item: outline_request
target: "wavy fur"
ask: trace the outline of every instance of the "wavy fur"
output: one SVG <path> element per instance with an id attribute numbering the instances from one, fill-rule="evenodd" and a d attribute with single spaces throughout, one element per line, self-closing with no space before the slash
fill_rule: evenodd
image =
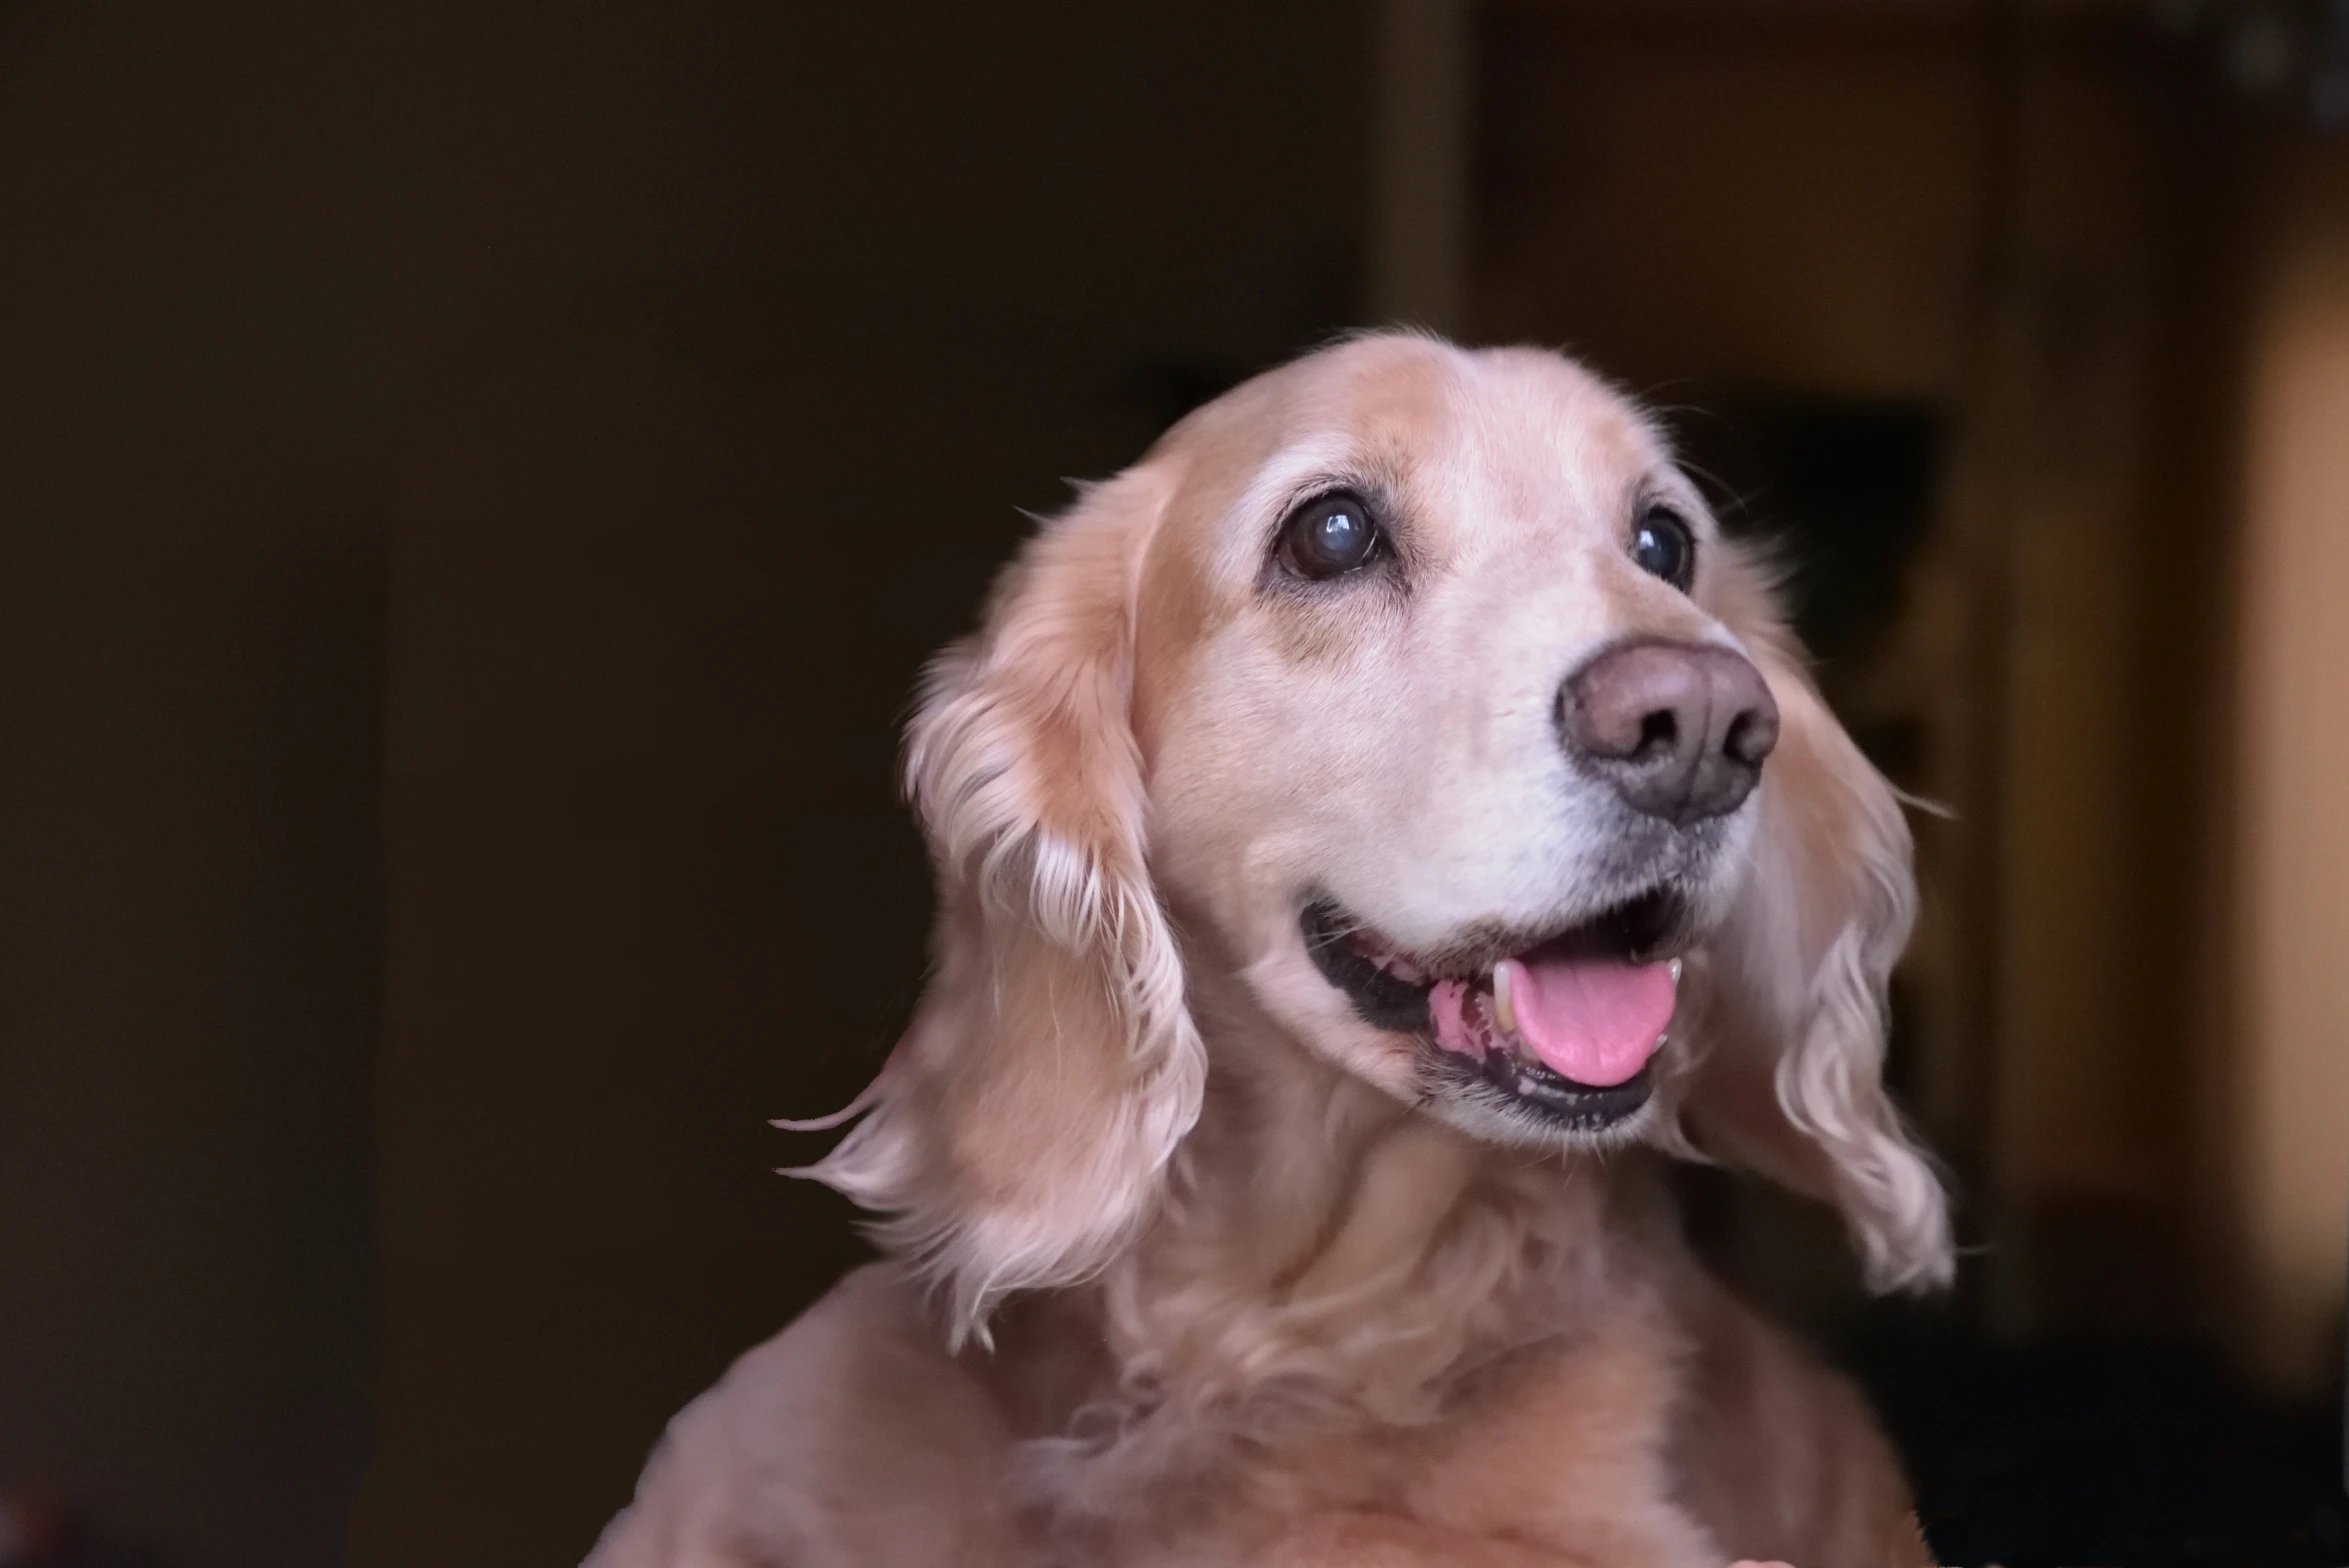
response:
<path id="1" fill-rule="evenodd" d="M 1148 876 L 1141 766 L 1125 715 L 1131 688 L 1133 578 L 1163 493 L 1156 475 L 1140 470 L 1092 489 L 1007 572 L 982 631 L 932 664 L 908 736 L 904 776 L 938 871 L 941 911 L 933 983 L 874 1109 L 811 1174 L 885 1216 L 879 1236 L 946 1294 L 954 1339 L 983 1330 L 988 1309 L 1010 1292 L 1073 1283 L 1097 1271 L 1148 1217 L 1167 1162 L 1198 1116 L 1206 1062 L 1185 1002 L 1181 956 Z M 965 1123 L 1005 1113 L 1025 1122 L 1031 1139 L 1011 1152 Z"/>

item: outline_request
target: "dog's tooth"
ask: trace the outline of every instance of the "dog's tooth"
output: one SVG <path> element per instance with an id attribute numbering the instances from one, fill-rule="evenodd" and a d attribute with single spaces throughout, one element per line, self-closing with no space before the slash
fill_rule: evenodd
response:
<path id="1" fill-rule="evenodd" d="M 1676 957 L 1668 961 L 1668 974 L 1673 987 L 1676 992 L 1683 973 L 1683 960 Z"/>
<path id="2" fill-rule="evenodd" d="M 1510 977 L 1512 965 L 1504 959 L 1492 972 L 1492 987 L 1494 1019 L 1501 1032 L 1510 1036 L 1516 1036 L 1517 1026 L 1514 1012 Z"/>

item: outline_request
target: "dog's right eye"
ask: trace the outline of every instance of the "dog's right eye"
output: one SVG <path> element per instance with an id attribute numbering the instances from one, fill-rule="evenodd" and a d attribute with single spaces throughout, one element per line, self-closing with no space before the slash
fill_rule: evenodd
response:
<path id="1" fill-rule="evenodd" d="M 1283 522 L 1277 550 L 1281 563 L 1292 573 L 1308 580 L 1326 580 L 1363 568 L 1378 559 L 1384 548 L 1383 536 L 1369 507 L 1358 494 L 1341 491 L 1320 496 L 1301 505 Z"/>
<path id="2" fill-rule="evenodd" d="M 1632 549 L 1633 560 L 1644 570 L 1686 593 L 1692 584 L 1697 544 L 1686 522 L 1668 508 L 1658 505 L 1648 507 L 1635 525 Z"/>

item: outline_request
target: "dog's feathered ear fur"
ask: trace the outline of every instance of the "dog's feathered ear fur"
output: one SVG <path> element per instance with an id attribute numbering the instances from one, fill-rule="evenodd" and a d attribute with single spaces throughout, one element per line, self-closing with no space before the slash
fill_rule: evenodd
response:
<path id="1" fill-rule="evenodd" d="M 870 1114 L 811 1174 L 883 1214 L 882 1239 L 942 1290 L 956 1341 L 983 1328 L 990 1306 L 1008 1291 L 1073 1282 L 1100 1266 L 1152 1214 L 1170 1155 L 1198 1117 L 1205 1057 L 1187 1010 L 1181 958 L 1145 867 L 1144 777 L 1129 719 L 1135 576 L 1168 486 L 1148 465 L 1089 489 L 1070 512 L 1046 525 L 1000 582 L 981 629 L 932 665 L 908 737 L 905 779 L 935 861 L 940 899 L 932 976 L 907 1036 L 870 1092 Z"/>
<path id="2" fill-rule="evenodd" d="M 1826 708 L 1780 615 L 1763 565 L 1725 544 L 1707 595 L 1715 612 L 1738 633 L 1764 673 L 1780 713 L 1781 737 L 1763 772 L 1752 864 L 1728 921 L 1709 943 L 1714 973 L 1702 1022 L 1703 1054 L 1684 1102 L 1684 1125 L 1698 1147 L 1837 1205 L 1854 1235 L 1870 1286 L 1881 1291 L 1946 1284 L 1954 1268 L 1946 1196 L 1882 1084 L 1888 980 L 1908 938 L 1915 910 L 1911 836 L 1898 798 Z"/>

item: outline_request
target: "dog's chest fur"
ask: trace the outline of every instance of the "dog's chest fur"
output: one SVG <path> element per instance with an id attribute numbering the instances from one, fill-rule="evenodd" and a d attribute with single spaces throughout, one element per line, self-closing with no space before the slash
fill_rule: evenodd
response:
<path id="1" fill-rule="evenodd" d="M 1228 1148 L 1263 1123 L 1260 1106 L 1217 1106 L 1199 1134 L 1218 1148 L 1179 1177 L 1169 1210 L 1149 1236 L 1095 1286 L 1031 1304 L 1007 1324 L 994 1380 L 1022 1391 L 1024 1441 L 1015 1470 L 1029 1528 L 1057 1561 L 1134 1563 L 1247 1560 L 1290 1522 L 1334 1511 L 1396 1514 L 1471 1536 L 1511 1538 L 1615 1563 L 1699 1564 L 1719 1557 L 1701 1527 L 1672 1501 L 1671 1438 L 1689 1353 L 1651 1268 L 1656 1217 L 1635 1172 L 1515 1162 L 1418 1119 L 1367 1106 L 1350 1129 L 1345 1106 L 1323 1105 L 1345 1158 L 1291 1163 L 1345 1177 L 1316 1196 L 1277 1189 L 1282 1150 Z"/>

